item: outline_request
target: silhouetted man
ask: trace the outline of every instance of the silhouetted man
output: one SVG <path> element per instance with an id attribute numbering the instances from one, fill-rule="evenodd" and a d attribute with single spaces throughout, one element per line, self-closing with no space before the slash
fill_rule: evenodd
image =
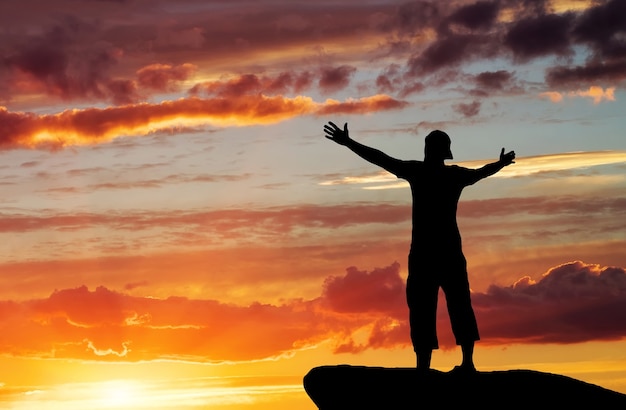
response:
<path id="1" fill-rule="evenodd" d="M 498 161 L 476 169 L 470 169 L 454 165 L 445 165 L 444 160 L 453 158 L 450 147 L 451 143 L 449 136 L 443 131 L 435 130 L 426 136 L 424 161 L 395 159 L 380 151 L 357 142 L 350 138 L 346 122 L 343 130 L 330 121 L 324 128 L 327 138 L 350 149 L 364 159 L 409 182 L 413 198 L 412 216 L 413 226 L 411 247 L 408 260 L 407 298 L 412 341 L 417 359 L 417 369 L 429 370 L 433 350 L 438 348 L 436 329 L 436 312 L 439 287 L 444 289 L 453 332 L 457 343 L 462 349 L 463 357 L 461 365 L 455 367 L 454 372 L 475 372 L 473 360 L 474 342 L 480 339 L 475 317 L 471 304 L 470 291 L 465 258 L 462 252 L 461 238 L 456 219 L 457 204 L 463 188 L 496 173 L 504 167 L 513 163 L 516 155 L 513 151 L 505 154 L 503 147 Z"/>

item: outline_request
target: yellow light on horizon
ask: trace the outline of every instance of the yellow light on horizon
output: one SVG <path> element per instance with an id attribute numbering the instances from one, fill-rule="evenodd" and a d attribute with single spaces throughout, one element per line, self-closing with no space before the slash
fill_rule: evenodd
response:
<path id="1" fill-rule="evenodd" d="M 102 406 L 109 408 L 131 408 L 137 405 L 141 402 L 145 402 L 145 398 L 136 382 L 119 380 L 109 382 L 105 382 L 101 388 L 102 397 L 100 399 Z"/>
<path id="2" fill-rule="evenodd" d="M 238 385 L 237 381 L 231 378 L 222 379 L 210 377 L 206 378 L 148 380 L 120 379 L 92 382 L 70 383 L 48 386 L 40 386 L 19 392 L 5 394 L 3 403 L 9 403 L 12 410 L 23 410 L 36 408 L 42 410 L 92 410 L 101 409 L 120 410 L 188 408 L 209 407 L 221 408 L 241 405 L 247 408 L 255 403 L 274 402 L 281 397 L 296 397 L 304 393 L 301 384 L 257 385 Z"/>

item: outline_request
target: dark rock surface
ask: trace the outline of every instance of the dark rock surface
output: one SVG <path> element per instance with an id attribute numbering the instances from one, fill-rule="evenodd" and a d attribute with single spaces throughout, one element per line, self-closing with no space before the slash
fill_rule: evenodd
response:
<path id="1" fill-rule="evenodd" d="M 626 395 L 565 376 L 529 370 L 518 370 L 479 372 L 464 375 L 448 373 L 432 370 L 425 374 L 419 373 L 413 368 L 392 368 L 341 365 L 316 367 L 304 377 L 304 387 L 309 396 L 320 410 L 402 409 L 451 408 L 461 405 L 482 409 L 523 408 L 541 409 L 546 408 L 604 408 L 626 409 Z"/>

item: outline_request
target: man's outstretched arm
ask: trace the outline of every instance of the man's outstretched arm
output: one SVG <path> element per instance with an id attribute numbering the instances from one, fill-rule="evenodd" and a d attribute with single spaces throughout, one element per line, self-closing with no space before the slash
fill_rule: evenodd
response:
<path id="1" fill-rule="evenodd" d="M 505 154 L 505 150 L 503 147 L 500 154 L 500 159 L 493 163 L 488 164 L 476 170 L 478 176 L 477 180 L 483 179 L 496 173 L 506 166 L 514 163 L 515 157 L 515 152 L 511 151 Z"/>
<path id="2" fill-rule="evenodd" d="M 398 173 L 398 168 L 402 161 L 392 157 L 379 150 L 364 145 L 354 140 L 349 137 L 348 127 L 347 123 L 344 124 L 344 128 L 342 129 L 332 122 L 330 122 L 324 126 L 325 137 L 339 144 L 347 147 L 362 158 L 369 162 L 379 166 L 394 174 Z"/>

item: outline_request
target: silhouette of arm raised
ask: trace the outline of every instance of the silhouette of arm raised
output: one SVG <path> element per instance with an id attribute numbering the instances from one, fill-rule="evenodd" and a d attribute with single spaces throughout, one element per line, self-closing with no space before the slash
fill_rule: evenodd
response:
<path id="1" fill-rule="evenodd" d="M 392 157 L 377 149 L 372 148 L 362 144 L 350 138 L 347 123 L 344 124 L 344 128 L 342 129 L 332 122 L 329 122 L 328 125 L 324 125 L 325 137 L 339 144 L 347 147 L 362 158 L 373 164 L 377 165 L 392 173 L 397 173 L 398 168 L 403 161 Z"/>
<path id="2" fill-rule="evenodd" d="M 500 171 L 504 167 L 514 163 L 515 156 L 515 152 L 511 151 L 505 154 L 505 150 L 503 147 L 500 154 L 500 159 L 497 161 L 486 165 L 476 170 L 477 177 L 476 180 L 482 179 L 492 175 Z"/>

